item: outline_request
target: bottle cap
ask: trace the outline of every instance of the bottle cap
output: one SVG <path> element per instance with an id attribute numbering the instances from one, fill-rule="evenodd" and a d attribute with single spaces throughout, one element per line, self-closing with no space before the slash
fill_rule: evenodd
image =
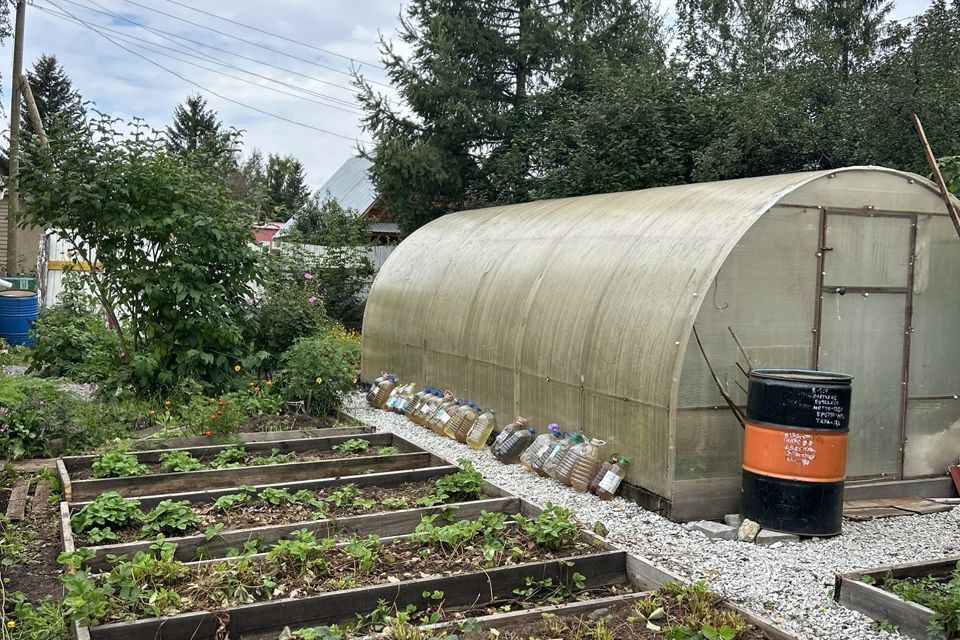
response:
<path id="1" fill-rule="evenodd" d="M 624 456 L 620 456 L 618 462 L 621 466 L 628 466 L 631 464 L 630 459 Z"/>
<path id="2" fill-rule="evenodd" d="M 526 430 L 531 434 L 535 434 L 536 433 L 536 429 L 532 427 L 530 427 Z"/>
<path id="3" fill-rule="evenodd" d="M 550 423 L 548 426 L 548 430 L 556 436 L 561 432 L 557 423 Z"/>
<path id="4" fill-rule="evenodd" d="M 527 424 L 527 419 L 521 416 L 517 416 L 514 421 L 517 425 L 521 427 Z"/>

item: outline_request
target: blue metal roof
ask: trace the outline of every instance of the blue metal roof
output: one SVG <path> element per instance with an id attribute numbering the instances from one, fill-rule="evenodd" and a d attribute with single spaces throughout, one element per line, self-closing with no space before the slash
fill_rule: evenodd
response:
<path id="1" fill-rule="evenodd" d="M 372 163 L 368 159 L 360 157 L 353 157 L 346 160 L 337 170 L 318 190 L 323 198 L 328 195 L 346 209 L 353 209 L 360 215 L 364 214 L 375 202 L 377 195 L 374 187 L 367 173 Z M 290 228 L 295 221 L 292 217 L 284 223 L 281 234 Z"/>

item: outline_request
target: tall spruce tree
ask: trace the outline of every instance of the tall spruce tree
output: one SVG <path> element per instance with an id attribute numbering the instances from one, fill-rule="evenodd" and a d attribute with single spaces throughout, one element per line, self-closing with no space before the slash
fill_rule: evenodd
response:
<path id="1" fill-rule="evenodd" d="M 628 55 L 639 41 L 648 43 L 651 26 L 641 17 L 653 14 L 645 4 L 618 0 L 413 0 L 400 18 L 399 37 L 410 54 L 402 56 L 386 39 L 381 42 L 387 72 L 404 106 L 398 109 L 360 78 L 361 100 L 365 113 L 364 125 L 373 137 L 371 177 L 387 207 L 398 215 L 402 231 L 407 232 L 448 211 L 492 204 L 515 202 L 537 197 L 534 187 L 536 143 L 531 136 L 542 124 L 542 114 L 556 105 L 543 97 L 559 86 L 574 92 L 589 78 L 591 65 L 613 55 Z M 630 46 L 623 48 L 625 34 L 630 34 Z M 596 42 L 595 46 L 583 47 L 584 42 Z M 630 30 L 642 23 L 638 32 Z"/>
<path id="2" fill-rule="evenodd" d="M 206 100 L 199 94 L 188 95 L 183 104 L 175 107 L 173 124 L 166 129 L 168 147 L 170 151 L 184 155 L 199 155 L 221 169 L 221 173 L 235 166 L 235 156 L 239 135 L 238 131 L 225 129 L 218 119 L 217 113 L 212 109 L 208 109 Z"/>
<path id="3" fill-rule="evenodd" d="M 36 61 L 26 75 L 39 112 L 41 122 L 46 133 L 50 135 L 55 127 L 66 127 L 74 132 L 81 126 L 85 117 L 85 112 L 80 94 L 75 90 L 69 77 L 54 55 L 43 54 Z M 26 134 L 36 134 L 25 105 L 22 109 L 22 127 Z"/>
<path id="4" fill-rule="evenodd" d="M 301 162 L 291 155 L 282 156 L 275 154 L 270 154 L 267 160 L 265 173 L 263 177 L 268 209 L 272 210 L 271 217 L 276 220 L 287 220 L 293 217 L 310 204 L 310 191 L 306 184 L 305 170 Z"/>

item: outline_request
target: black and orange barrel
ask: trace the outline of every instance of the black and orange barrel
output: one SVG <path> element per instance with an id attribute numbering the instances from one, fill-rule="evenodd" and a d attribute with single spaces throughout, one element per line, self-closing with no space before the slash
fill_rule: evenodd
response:
<path id="1" fill-rule="evenodd" d="M 742 460 L 741 515 L 765 528 L 799 535 L 828 536 L 841 534 L 842 513 L 852 376 L 846 374 L 817 371 L 778 369 L 755 369 L 750 372 Z"/>

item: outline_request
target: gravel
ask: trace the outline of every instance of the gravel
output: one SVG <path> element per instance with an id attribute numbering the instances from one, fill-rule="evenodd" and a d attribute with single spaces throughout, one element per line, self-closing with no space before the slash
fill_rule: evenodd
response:
<path id="1" fill-rule="evenodd" d="M 873 621 L 832 601 L 835 574 L 894 564 L 960 555 L 960 511 L 844 523 L 843 535 L 827 539 L 812 539 L 770 547 L 731 541 L 709 539 L 619 497 L 605 502 L 591 495 L 578 493 L 551 480 L 527 473 L 520 465 L 503 465 L 486 450 L 478 451 L 437 435 L 397 414 L 370 408 L 360 392 L 347 397 L 345 410 L 365 423 L 396 434 L 448 460 L 469 459 L 488 480 L 532 502 L 542 505 L 549 501 L 571 509 L 588 528 L 599 520 L 609 529 L 607 538 L 612 544 L 641 556 L 689 580 L 704 580 L 715 591 L 803 638 L 838 640 L 900 637 L 874 629 Z"/>
<path id="2" fill-rule="evenodd" d="M 76 396 L 83 401 L 90 401 L 97 390 L 97 384 L 74 383 L 62 378 L 55 379 L 60 389 Z M 5 365 L 0 368 L 0 372 L 6 376 L 23 376 L 27 375 L 28 366 L 24 365 Z"/>

